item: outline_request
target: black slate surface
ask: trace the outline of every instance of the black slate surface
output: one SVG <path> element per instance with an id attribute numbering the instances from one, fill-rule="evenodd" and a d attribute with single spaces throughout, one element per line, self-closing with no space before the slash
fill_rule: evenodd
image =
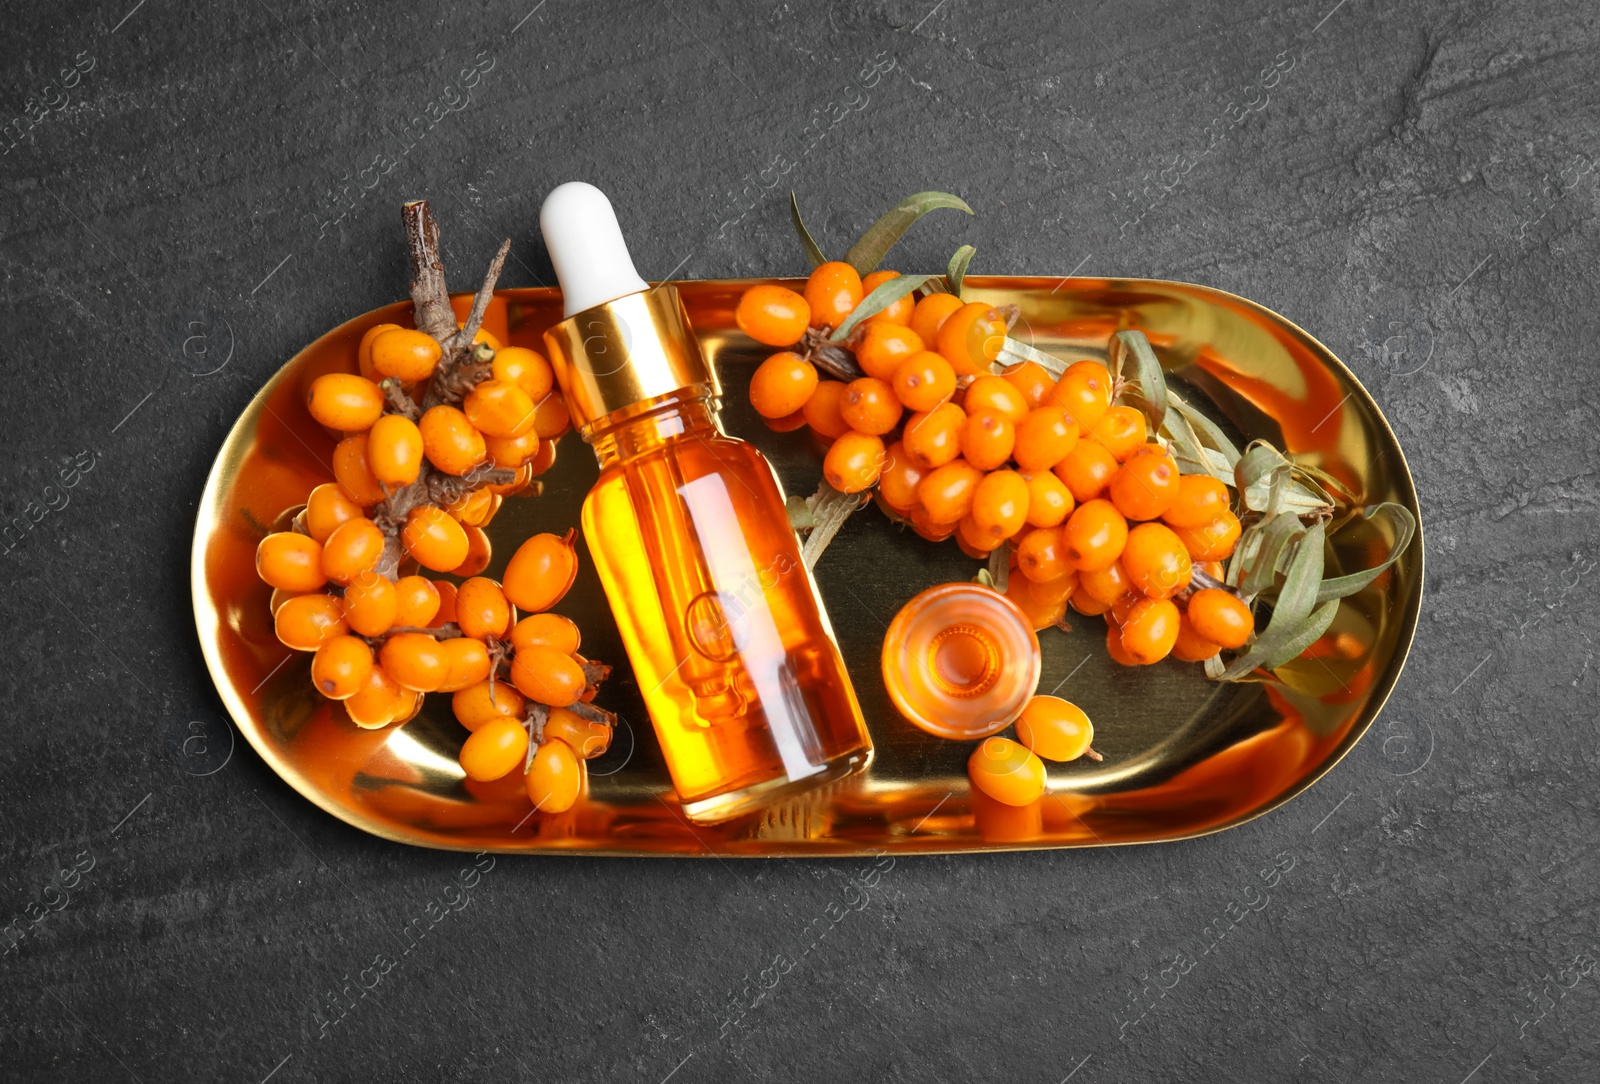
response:
<path id="1" fill-rule="evenodd" d="M 1600 1073 L 1595 610 L 1600 458 L 1593 378 L 1599 134 L 1596 7 L 1572 2 L 1194 4 L 738 3 L 126 3 L 7 5 L 0 75 L 0 352 L 6 367 L 0 512 L 38 521 L 6 538 L 0 706 L 0 920 L 26 932 L 0 960 L 0 1079 L 33 1081 L 872 1080 L 1582 1081 Z M 183 743 L 197 733 L 221 749 L 227 730 L 195 644 L 186 579 L 192 518 L 204 475 L 233 418 L 269 373 L 330 325 L 404 295 L 396 206 L 428 196 L 444 224 L 447 267 L 477 271 L 502 235 L 516 239 L 507 285 L 552 280 L 535 232 L 539 200 L 572 177 L 600 183 L 622 211 L 647 278 L 802 272 L 784 196 L 801 191 L 816 234 L 837 247 L 906 191 L 948 188 L 981 212 L 919 226 L 895 262 L 937 268 L 956 243 L 977 244 L 980 272 L 1150 275 L 1210 283 L 1257 299 L 1312 330 L 1352 364 L 1403 437 L 1423 496 L 1429 571 L 1424 619 L 1399 691 L 1370 736 L 1311 793 L 1249 826 L 1196 842 L 1105 851 L 904 860 L 788 974 L 769 970 L 841 901 L 863 862 L 499 860 L 473 898 L 381 977 L 370 968 L 404 926 L 438 907 L 470 859 L 389 845 L 339 824 L 290 791 L 247 749 L 200 764 Z"/>

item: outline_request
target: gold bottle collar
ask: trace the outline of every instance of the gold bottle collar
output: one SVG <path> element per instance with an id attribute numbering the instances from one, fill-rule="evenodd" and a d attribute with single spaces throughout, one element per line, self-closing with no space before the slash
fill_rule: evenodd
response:
<path id="1" fill-rule="evenodd" d="M 630 294 L 580 312 L 549 329 L 544 336 L 552 367 L 576 427 L 583 429 L 603 417 L 635 404 L 699 384 L 708 384 L 712 395 L 721 394 L 713 371 L 704 358 L 676 288 L 665 284 L 649 290 Z"/>

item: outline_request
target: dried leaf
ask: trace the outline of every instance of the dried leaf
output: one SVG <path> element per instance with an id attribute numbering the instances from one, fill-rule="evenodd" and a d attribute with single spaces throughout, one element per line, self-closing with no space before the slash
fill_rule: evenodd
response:
<path id="1" fill-rule="evenodd" d="M 1169 441 L 1173 455 L 1182 473 L 1208 474 L 1230 486 L 1234 483 L 1234 463 L 1222 452 L 1204 445 L 1186 416 L 1176 408 L 1167 412 L 1163 425 L 1157 432 Z M 1168 391 L 1169 406 L 1176 407 L 1178 399 Z"/>
<path id="2" fill-rule="evenodd" d="M 929 275 L 899 275 L 881 283 L 865 296 L 848 317 L 829 337 L 829 341 L 835 343 L 844 342 L 865 321 L 911 293 L 933 277 Z"/>
<path id="3" fill-rule="evenodd" d="M 1145 415 L 1152 431 L 1159 430 L 1165 418 L 1168 407 L 1168 397 L 1165 379 L 1160 363 L 1144 333 L 1136 329 L 1116 332 L 1108 346 L 1108 356 L 1111 361 L 1110 368 L 1114 374 L 1120 372 L 1125 357 L 1131 355 L 1134 362 L 1133 383 L 1137 386 L 1142 404 L 1140 409 Z"/>
<path id="4" fill-rule="evenodd" d="M 817 519 L 810 505 L 805 498 L 797 496 L 788 496 L 786 503 L 786 509 L 790 525 L 797 533 L 814 529 L 817 524 Z"/>
<path id="5" fill-rule="evenodd" d="M 803 222 L 796 194 L 791 190 L 791 220 L 802 248 L 813 268 L 825 263 L 827 259 Z"/>
<path id="6" fill-rule="evenodd" d="M 990 585 L 997 591 L 1003 594 L 1008 589 L 1010 562 L 1010 544 L 1002 544 L 990 553 L 986 570 L 990 578 Z"/>
<path id="7" fill-rule="evenodd" d="M 1027 361 L 1035 362 L 1057 379 L 1064 373 L 1068 365 L 1065 361 L 1009 336 L 1004 339 L 1001 351 L 995 363 L 1002 367 Z"/>
<path id="8" fill-rule="evenodd" d="M 868 228 L 849 250 L 845 259 L 862 276 L 877 268 L 889 251 L 911 225 L 924 215 L 936 209 L 949 208 L 960 210 L 970 215 L 974 212 L 964 201 L 948 193 L 929 191 L 908 196 Z"/>
<path id="9" fill-rule="evenodd" d="M 846 494 L 834 488 L 825 481 L 819 482 L 819 490 L 807 501 L 816 520 L 816 524 L 802 547 L 802 559 L 808 569 L 814 567 L 822 553 L 851 514 L 864 503 L 865 494 Z"/>
<path id="10" fill-rule="evenodd" d="M 1276 473 L 1282 468 L 1293 468 L 1293 463 L 1267 441 L 1259 440 L 1250 444 L 1235 465 L 1235 485 L 1247 509 L 1265 513 L 1274 507 L 1274 482 L 1285 487 L 1277 497 L 1277 511 L 1289 510 L 1302 515 L 1324 511 L 1332 507 L 1331 499 L 1318 486 L 1311 488 L 1295 477 L 1283 482 Z"/>
<path id="11" fill-rule="evenodd" d="M 1283 512 L 1252 529 L 1257 533 L 1258 542 L 1244 563 L 1238 586 L 1244 596 L 1253 597 L 1268 589 L 1274 584 L 1280 557 L 1292 542 L 1307 532 L 1296 513 Z"/>
<path id="12" fill-rule="evenodd" d="M 1370 519 L 1382 516 L 1392 521 L 1395 537 L 1388 556 L 1376 566 L 1358 573 L 1324 579 L 1318 588 L 1318 602 L 1346 597 L 1366 587 L 1395 562 L 1410 544 L 1416 532 L 1416 520 L 1409 510 L 1400 505 L 1387 502 L 1363 509 L 1363 518 Z"/>
<path id="13" fill-rule="evenodd" d="M 952 256 L 949 262 L 946 277 L 949 288 L 949 292 L 959 298 L 962 292 L 962 283 L 966 272 L 975 253 L 975 246 L 962 245 Z"/>
<path id="14" fill-rule="evenodd" d="M 1240 452 L 1222 430 L 1203 413 L 1169 390 L 1168 395 L 1168 405 L 1193 426 L 1203 446 L 1219 451 L 1227 458 L 1230 467 L 1240 459 Z"/>

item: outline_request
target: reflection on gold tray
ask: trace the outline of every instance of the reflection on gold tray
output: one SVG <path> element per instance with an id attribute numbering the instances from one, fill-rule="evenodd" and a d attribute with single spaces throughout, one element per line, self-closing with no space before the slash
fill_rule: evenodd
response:
<path id="1" fill-rule="evenodd" d="M 1028 809 L 1002 806 L 969 789 L 964 768 L 972 745 L 931 738 L 900 718 L 889 702 L 878 667 L 882 637 L 897 608 L 927 586 L 973 576 L 978 566 L 951 542 L 934 545 L 895 527 L 871 507 L 853 517 L 819 563 L 816 574 L 877 747 L 870 771 L 725 825 L 693 827 L 682 817 L 612 619 L 584 549 L 579 581 L 558 609 L 582 625 L 585 655 L 617 665 L 600 701 L 622 718 L 611 751 L 592 763 L 587 795 L 567 814 L 533 816 L 518 775 L 490 785 L 466 781 L 455 759 L 466 732 L 452 717 L 449 695 L 431 694 L 416 720 L 377 731 L 359 730 L 310 687 L 308 655 L 291 655 L 274 637 L 266 588 L 254 572 L 254 551 L 268 524 L 331 476 L 332 439 L 307 415 L 303 391 L 315 375 L 351 369 L 362 331 L 385 320 L 411 326 L 410 303 L 397 303 L 346 323 L 296 355 L 256 396 L 232 431 L 206 484 L 193 546 L 192 583 L 199 634 L 208 665 L 232 718 L 261 756 L 300 793 L 348 823 L 399 843 L 476 851 L 705 856 L 847 855 L 1090 846 L 1179 839 L 1234 827 L 1296 796 L 1334 765 L 1370 726 L 1398 678 L 1417 623 L 1424 574 L 1421 533 L 1391 570 L 1345 602 L 1324 640 L 1279 673 L 1293 689 L 1207 682 L 1198 663 L 1122 669 L 1105 656 L 1103 622 L 1069 612 L 1071 632 L 1045 631 L 1041 691 L 1066 695 L 1094 718 L 1101 762 L 1050 766 L 1049 794 Z M 1016 336 L 1069 361 L 1103 355 L 1109 333 L 1128 326 L 1145 330 L 1175 385 L 1239 438 L 1263 438 L 1337 477 L 1365 502 L 1395 501 L 1420 516 L 1413 482 L 1397 440 L 1366 390 L 1326 348 L 1287 320 L 1247 300 L 1209 288 L 1157 280 L 974 276 L 964 286 L 971 299 L 1021 306 Z M 734 329 L 733 306 L 753 280 L 682 282 L 680 291 L 708 356 L 723 374 L 725 427 L 764 449 L 790 493 L 810 493 L 820 479 L 820 457 L 807 432 L 772 434 L 749 407 L 743 389 L 765 352 Z M 489 530 L 495 549 L 493 577 L 527 534 L 573 527 L 597 471 L 590 449 L 569 434 L 538 498 L 509 498 Z M 555 290 L 500 290 L 485 326 L 505 342 L 542 349 L 541 333 L 561 317 Z M 1381 523 L 1355 523 L 1336 534 L 1329 557 L 1353 570 L 1376 563 L 1390 546 Z"/>

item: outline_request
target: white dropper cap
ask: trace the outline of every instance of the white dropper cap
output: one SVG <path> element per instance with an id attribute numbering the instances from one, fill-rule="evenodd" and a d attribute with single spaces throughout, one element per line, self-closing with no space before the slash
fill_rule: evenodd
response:
<path id="1" fill-rule="evenodd" d="M 587 183 L 574 181 L 559 185 L 544 199 L 539 222 L 563 295 L 565 317 L 649 288 L 637 273 L 610 201 L 601 190 Z"/>

